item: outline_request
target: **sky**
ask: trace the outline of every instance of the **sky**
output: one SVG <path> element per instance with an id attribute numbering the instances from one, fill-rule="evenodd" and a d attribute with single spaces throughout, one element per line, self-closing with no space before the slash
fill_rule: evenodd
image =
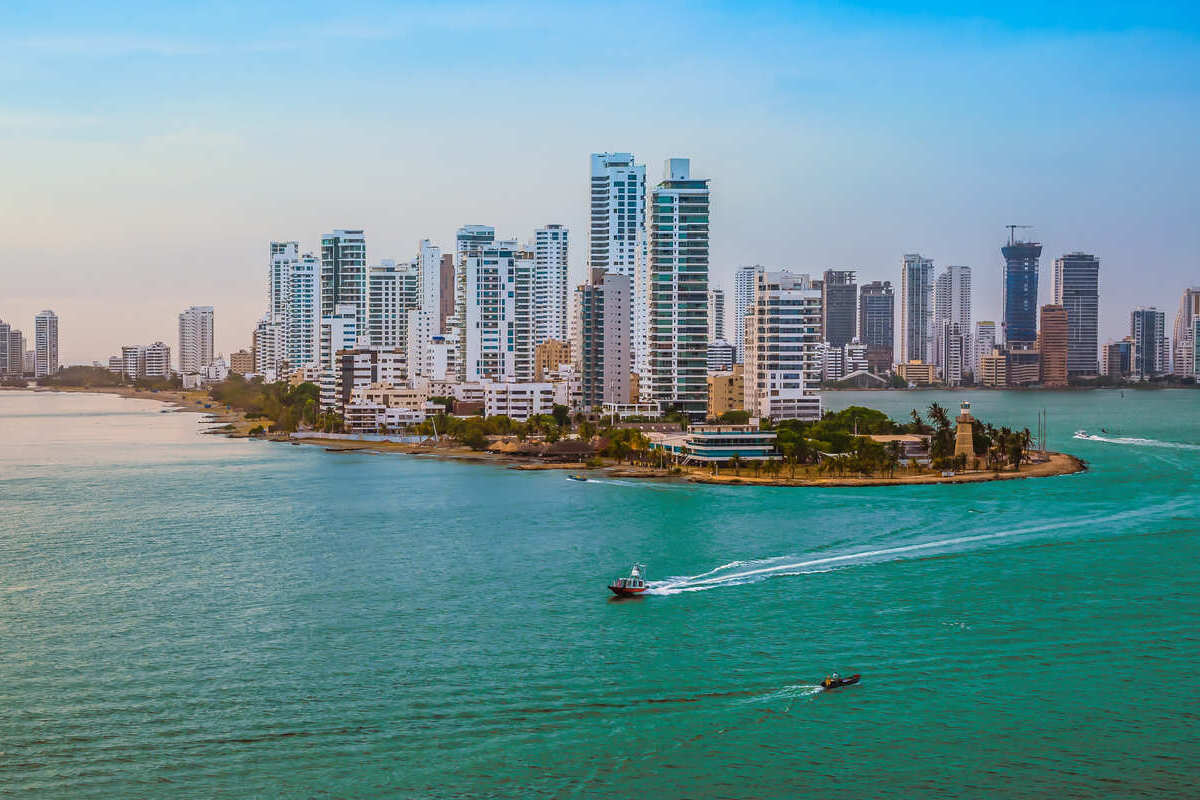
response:
<path id="1" fill-rule="evenodd" d="M 265 308 L 268 241 L 285 238 L 319 251 L 319 235 L 336 228 L 365 228 L 369 259 L 409 259 L 424 236 L 448 249 L 462 224 L 494 224 L 499 235 L 527 239 L 539 225 L 558 221 L 572 228 L 571 282 L 582 282 L 585 269 L 588 155 L 600 151 L 633 151 L 655 182 L 667 157 L 691 157 L 694 174 L 712 180 L 712 283 L 730 291 L 736 266 L 755 263 L 817 273 L 829 267 L 858 268 L 860 280 L 898 280 L 904 252 L 974 267 L 974 319 L 998 319 L 1004 225 L 1028 223 L 1043 244 L 1041 302 L 1050 302 L 1053 258 L 1080 249 L 1101 257 L 1101 340 L 1126 335 L 1132 305 L 1158 305 L 1172 321 L 1183 286 L 1200 283 L 1200 6 L 1188 2 L 818 3 L 524 3 L 214 2 L 205 4 L 9 2 L 0 11 L 0 315 L 31 334 L 34 314 L 46 307 L 59 313 L 62 362 L 102 360 L 126 343 L 177 342 L 177 314 L 190 304 L 216 307 L 216 348 L 223 353 L 249 346 L 252 327 Z"/>

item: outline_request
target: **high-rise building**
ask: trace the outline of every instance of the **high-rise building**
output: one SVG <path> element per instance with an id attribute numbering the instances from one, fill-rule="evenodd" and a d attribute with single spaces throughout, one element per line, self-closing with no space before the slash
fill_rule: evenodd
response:
<path id="1" fill-rule="evenodd" d="M 274 319 L 283 320 L 288 312 L 292 268 L 299 258 L 299 243 L 295 241 L 271 241 L 269 245 L 268 296 L 268 311 Z"/>
<path id="2" fill-rule="evenodd" d="M 252 350 L 255 355 L 255 373 L 274 379 L 278 378 L 287 365 L 287 329 L 285 323 L 275 319 L 268 310 L 258 321 L 252 335 Z"/>
<path id="3" fill-rule="evenodd" d="M 632 357 L 634 369 L 640 374 L 647 374 L 649 293 L 647 249 L 646 186 L 645 164 L 637 164 L 632 153 L 591 153 L 590 160 L 590 181 L 588 251 L 587 264 L 590 270 L 598 268 L 628 276 L 633 290 L 631 305 Z"/>
<path id="4" fill-rule="evenodd" d="M 731 370 L 735 362 L 736 348 L 723 339 L 709 340 L 707 351 L 706 364 L 708 373 L 719 372 L 727 372 Z"/>
<path id="5" fill-rule="evenodd" d="M 949 386 L 958 386 L 962 384 L 964 375 L 969 369 L 969 336 L 964 325 L 957 322 L 947 321 L 942 324 L 942 329 L 938 340 L 940 349 L 939 360 L 943 381 Z"/>
<path id="6" fill-rule="evenodd" d="M 1043 305 L 1041 309 L 1041 314 L 1038 347 L 1040 354 L 1041 384 L 1049 388 L 1059 388 L 1068 386 L 1069 342 L 1069 313 L 1060 305 Z"/>
<path id="7" fill-rule="evenodd" d="M 734 334 L 734 342 L 736 349 L 736 361 L 744 364 L 745 336 L 745 326 L 747 317 L 753 305 L 757 276 L 766 270 L 762 265 L 740 266 L 735 275 Z"/>
<path id="8" fill-rule="evenodd" d="M 533 376 L 533 282 L 534 254 L 522 249 L 516 241 L 499 241 L 470 252 L 465 260 L 466 288 L 465 331 L 466 381 L 484 380 L 530 382 Z"/>
<path id="9" fill-rule="evenodd" d="M 20 330 L 14 328 L 8 323 L 0 321 L 0 376 L 9 375 L 21 375 L 23 371 L 23 356 L 25 348 L 24 338 Z"/>
<path id="10" fill-rule="evenodd" d="M 293 369 L 314 365 L 318 362 L 320 305 L 320 260 L 313 254 L 307 253 L 300 256 L 291 263 L 287 287 L 286 311 L 283 319 L 276 318 L 276 323 L 282 325 L 283 347 L 283 360 Z"/>
<path id="11" fill-rule="evenodd" d="M 1005 343 L 1011 345 L 1032 345 L 1037 340 L 1037 325 L 1039 261 L 1042 250 L 1041 243 L 1022 241 L 1015 238 L 1016 225 L 1010 228 L 1009 243 L 1001 248 L 1005 261 L 1002 300 L 1002 324 Z"/>
<path id="12" fill-rule="evenodd" d="M 178 316 L 179 372 L 184 375 L 203 374 L 213 361 L 214 353 L 213 339 L 214 335 L 214 308 L 210 306 L 191 306 Z"/>
<path id="13" fill-rule="evenodd" d="M 1126 337 L 1122 340 L 1117 342 L 1110 341 L 1101 348 L 1101 374 L 1107 376 L 1118 379 L 1126 377 L 1131 374 L 1134 345 L 1133 337 Z"/>
<path id="14" fill-rule="evenodd" d="M 591 268 L 588 283 L 576 288 L 575 307 L 577 316 L 575 349 L 580 367 L 581 387 L 581 405 L 589 410 L 607 403 L 627 403 L 630 395 L 630 364 L 631 333 L 629 325 L 629 308 L 632 292 L 632 283 L 628 275 L 599 268 Z"/>
<path id="15" fill-rule="evenodd" d="M 495 230 L 493 226 L 479 225 L 464 225 L 456 231 L 455 248 L 456 273 L 455 278 L 455 308 L 452 322 L 444 330 L 452 334 L 447 338 L 450 345 L 459 347 L 460 351 L 454 359 L 458 381 L 466 381 L 466 357 L 464 347 L 468 338 L 466 326 L 467 286 L 467 258 L 478 255 L 482 248 L 491 245 L 495 242 Z"/>
<path id="16" fill-rule="evenodd" d="M 1165 314 L 1154 307 L 1137 307 L 1131 313 L 1131 336 L 1133 343 L 1131 374 L 1141 380 L 1165 373 L 1169 367 L 1166 363 L 1165 328 Z"/>
<path id="17" fill-rule="evenodd" d="M 171 377 L 171 358 L 169 346 L 160 341 L 150 345 L 131 345 L 121 346 L 122 353 L 119 360 L 121 373 L 131 380 L 150 379 L 163 379 Z"/>
<path id="18" fill-rule="evenodd" d="M 725 293 L 723 289 L 710 288 L 708 292 L 708 317 L 707 334 L 710 342 L 726 339 L 725 320 Z"/>
<path id="19" fill-rule="evenodd" d="M 933 315 L 933 261 L 918 254 L 907 254 L 903 257 L 901 283 L 900 361 L 904 363 L 914 360 L 932 363 L 933 343 L 931 333 Z"/>
<path id="20" fill-rule="evenodd" d="M 825 342 L 836 348 L 842 347 L 856 338 L 857 284 L 856 270 L 833 270 L 824 271 L 822 286 L 822 332 Z"/>
<path id="21" fill-rule="evenodd" d="M 664 179 L 652 191 L 650 232 L 649 381 L 645 398 L 665 409 L 674 408 L 697 420 L 704 420 L 707 410 L 707 300 L 709 265 L 709 223 L 710 195 L 708 180 L 692 178 L 689 158 L 671 158 L 666 161 Z"/>
<path id="22" fill-rule="evenodd" d="M 434 290 L 434 308 L 438 308 L 436 291 L 440 286 L 440 254 L 435 246 L 431 262 L 426 262 L 420 255 L 411 263 L 399 265 L 393 259 L 384 259 L 368 269 L 368 311 L 366 325 L 366 339 L 370 346 L 390 349 L 407 348 L 409 315 L 429 298 L 421 296 L 429 289 L 427 278 L 419 270 L 426 263 L 432 263 Z M 438 318 L 436 310 L 431 316 Z"/>
<path id="23" fill-rule="evenodd" d="M 333 379 L 332 374 L 335 368 L 338 352 L 356 349 L 362 334 L 361 323 L 357 305 L 353 303 L 335 304 L 331 314 L 322 316 L 320 324 L 318 361 L 322 372 L 328 374 L 322 376 L 322 386 Z"/>
<path id="24" fill-rule="evenodd" d="M 1098 316 L 1099 260 L 1093 255 L 1080 252 L 1073 252 L 1056 259 L 1054 263 L 1053 290 L 1053 303 L 1066 309 L 1068 332 L 1068 375 L 1098 375 Z"/>
<path id="25" fill-rule="evenodd" d="M 959 325 L 958 335 L 963 336 L 964 353 L 970 353 L 972 278 L 970 266 L 947 266 L 937 277 L 935 284 L 933 321 L 935 342 L 935 355 L 933 362 L 942 372 L 943 378 L 950 382 L 945 372 L 942 358 L 946 350 L 943 338 L 949 324 Z M 961 372 L 969 371 L 969 358 L 961 366 Z"/>
<path id="26" fill-rule="evenodd" d="M 367 263 L 365 237 L 362 230 L 338 229 L 323 236 L 321 242 L 321 317 L 335 316 L 336 307 L 342 305 L 354 305 L 360 324 L 367 319 Z"/>
<path id="27" fill-rule="evenodd" d="M 861 286 L 859 300 L 858 338 L 865 347 L 868 367 L 872 372 L 881 373 L 890 370 L 894 361 L 894 294 L 891 282 L 874 281 Z"/>
<path id="28" fill-rule="evenodd" d="M 446 253 L 441 255 L 440 268 L 440 282 L 439 297 L 440 303 L 439 330 L 444 332 L 448 330 L 448 320 L 454 315 L 455 299 L 455 253 Z"/>
<path id="29" fill-rule="evenodd" d="M 567 295 L 568 291 L 568 229 L 560 224 L 550 224 L 536 230 L 534 246 L 534 296 L 533 305 L 535 346 L 549 339 L 566 340 L 568 333 Z"/>
<path id="30" fill-rule="evenodd" d="M 971 369 L 976 377 L 978 383 L 981 360 L 984 356 L 990 355 L 994 349 L 998 346 L 996 324 L 994 321 L 979 321 L 975 323 L 972 347 L 973 355 L 971 362 Z"/>
<path id="31" fill-rule="evenodd" d="M 1200 318 L 1200 286 L 1185 288 L 1180 302 L 1180 306 L 1174 322 L 1173 339 L 1173 373 L 1180 376 L 1194 376 L 1200 373 L 1200 361 L 1194 355 L 1200 343 L 1195 336 L 1196 320 Z"/>
<path id="32" fill-rule="evenodd" d="M 757 277 L 754 304 L 747 321 L 745 376 L 745 410 L 754 418 L 817 420 L 821 415 L 822 344 L 820 331 L 821 313 L 821 289 L 814 286 L 809 276 L 782 271 L 761 273 Z"/>
<path id="33" fill-rule="evenodd" d="M 56 373 L 59 368 L 59 356 L 58 343 L 59 337 L 58 318 L 52 310 L 44 310 L 35 315 L 35 377 L 43 377 Z"/>

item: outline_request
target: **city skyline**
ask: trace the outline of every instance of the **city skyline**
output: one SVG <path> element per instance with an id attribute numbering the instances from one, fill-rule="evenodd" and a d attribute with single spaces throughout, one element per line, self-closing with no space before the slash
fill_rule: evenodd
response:
<path id="1" fill-rule="evenodd" d="M 125 342 L 171 338 L 178 309 L 194 304 L 217 307 L 216 350 L 238 350 L 260 314 L 262 242 L 299 239 L 303 251 L 319 252 L 320 235 L 337 228 L 365 230 L 370 260 L 406 258 L 423 237 L 449 251 L 455 229 L 470 222 L 494 225 L 501 236 L 521 235 L 552 220 L 578 232 L 567 284 L 585 281 L 588 155 L 625 149 L 653 171 L 668 156 L 690 157 L 697 172 L 713 179 L 712 284 L 731 293 L 734 270 L 745 263 L 812 274 L 839 267 L 858 270 L 859 282 L 898 281 L 898 258 L 907 251 L 975 269 L 975 317 L 998 320 L 1003 226 L 1032 223 L 1043 248 L 1038 305 L 1050 302 L 1050 264 L 1072 250 L 1093 253 L 1105 263 L 1100 341 L 1121 336 L 1129 312 L 1114 297 L 1171 309 L 1180 286 L 1197 283 L 1198 159 L 1188 143 L 1199 118 L 1197 15 L 1183 6 L 1090 9 L 1086 16 L 1039 7 L 971 8 L 920 15 L 889 7 L 830 13 L 757 5 L 663 13 L 617 40 L 604 35 L 610 8 L 524 5 L 471 10 L 348 6 L 332 23 L 315 7 L 241 9 L 226 15 L 147 9 L 125 16 L 81 7 L 65 21 L 15 17 L 7 27 L 7 70 L 21 76 L 0 106 L 9 146 L 0 158 L 16 187 L 2 223 L 11 264 L 37 263 L 39 269 L 6 269 L 6 315 L 23 321 L 52 306 L 64 319 L 61 361 L 71 364 L 103 357 Z M 450 122 L 467 86 L 514 111 L 507 133 L 487 137 Z M 355 107 L 355 119 L 284 124 L 331 93 Z M 601 86 L 628 100 L 601 118 L 584 110 Z M 1038 124 L 1015 128 L 1006 122 L 1014 102 L 1030 109 Z M 498 30 L 513 44 L 508 54 L 481 56 Z M 562 101 L 561 114 L 533 113 L 548 92 Z M 430 55 L 448 48 L 462 54 L 451 68 Z M 419 108 L 428 126 L 401 122 L 411 108 Z M 663 89 L 681 102 L 660 103 Z"/>

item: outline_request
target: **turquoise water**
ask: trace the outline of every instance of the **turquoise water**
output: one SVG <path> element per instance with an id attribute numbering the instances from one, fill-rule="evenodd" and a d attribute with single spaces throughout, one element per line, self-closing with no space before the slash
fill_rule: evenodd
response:
<path id="1" fill-rule="evenodd" d="M 1188 797 L 1200 781 L 1200 632 L 1200 391 L 979 394 L 972 396 L 978 417 L 1033 428 L 1037 409 L 1048 409 L 1051 446 L 1083 456 L 1091 471 L 1057 478 L 962 486 L 798 489 L 705 486 L 613 480 L 571 483 L 564 475 L 199 436 L 196 414 L 161 414 L 159 404 L 103 395 L 0 393 L 0 795 L 51 797 L 832 797 Z M 899 416 L 934 399 L 956 408 L 958 393 L 831 393 L 829 405 L 869 404 Z M 610 602 L 603 585 L 636 559 L 647 562 L 659 596 Z M 814 684 L 831 670 L 864 674 L 859 686 L 819 694 Z M 1072 431 L 1104 426 L 1118 442 L 1073 440 Z"/>

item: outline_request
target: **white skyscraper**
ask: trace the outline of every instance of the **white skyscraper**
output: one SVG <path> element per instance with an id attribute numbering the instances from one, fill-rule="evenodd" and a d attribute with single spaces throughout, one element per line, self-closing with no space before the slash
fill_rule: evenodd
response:
<path id="1" fill-rule="evenodd" d="M 35 377 L 42 377 L 53 374 L 59 370 L 58 329 L 58 318 L 52 310 L 43 310 L 35 316 Z"/>
<path id="2" fill-rule="evenodd" d="M 958 334 L 964 338 L 965 352 L 970 352 L 971 300 L 971 268 L 967 266 L 948 266 L 936 279 L 934 298 L 934 336 L 935 364 L 943 370 L 943 377 L 949 379 L 944 370 L 945 341 L 947 326 L 953 324 L 960 326 Z M 960 373 L 965 365 L 959 364 Z"/>
<path id="3" fill-rule="evenodd" d="M 464 354 L 465 352 L 465 381 L 496 380 L 533 381 L 533 285 L 534 253 L 523 251 L 517 241 L 499 241 L 472 252 L 465 257 L 466 296 Z"/>
<path id="4" fill-rule="evenodd" d="M 745 363 L 745 322 L 753 303 L 754 294 L 758 275 L 765 271 L 761 265 L 739 267 L 735 276 L 734 337 L 733 341 L 736 347 L 736 358 L 738 363 Z"/>
<path id="5" fill-rule="evenodd" d="M 997 327 L 995 321 L 979 321 L 975 323 L 972 350 L 971 369 L 978 383 L 980 372 L 979 368 L 982 357 L 990 354 L 997 345 Z"/>
<path id="6" fill-rule="evenodd" d="M 632 153 L 593 153 L 590 158 L 590 190 L 587 264 L 589 268 L 616 272 L 630 278 L 633 288 L 633 300 L 631 305 L 632 353 L 634 371 L 641 375 L 647 375 L 649 293 L 646 218 L 646 180 L 645 165 L 636 163 Z"/>
<path id="7" fill-rule="evenodd" d="M 299 243 L 295 241 L 272 241 L 269 246 L 270 250 L 268 278 L 268 312 L 276 319 L 282 320 L 287 313 L 292 269 L 299 258 Z"/>
<path id="8" fill-rule="evenodd" d="M 399 265 L 392 259 L 385 259 L 368 269 L 368 313 L 366 327 L 366 339 L 371 346 L 391 349 L 407 347 L 407 334 L 410 314 L 420 303 L 421 284 L 419 270 L 420 256 L 411 263 Z M 440 262 L 440 253 L 433 263 Z"/>
<path id="9" fill-rule="evenodd" d="M 1195 336 L 1196 320 L 1200 319 L 1200 286 L 1193 286 L 1184 289 L 1174 322 L 1173 335 L 1173 373 L 1182 376 L 1194 376 L 1200 373 L 1200 363 L 1197 362 L 1196 353 L 1200 346 Z"/>
<path id="10" fill-rule="evenodd" d="M 933 261 L 916 254 L 906 254 L 903 259 L 901 282 L 900 362 L 915 360 L 932 363 L 933 353 L 933 338 L 931 334 L 933 315 Z"/>
<path id="11" fill-rule="evenodd" d="M 364 231 L 338 229 L 321 237 L 321 316 L 334 316 L 336 306 L 349 304 L 355 306 L 358 320 L 362 321 L 367 318 L 367 262 Z"/>
<path id="12" fill-rule="evenodd" d="M 753 418 L 816 420 L 821 417 L 821 399 L 819 388 L 823 373 L 822 312 L 822 289 L 814 287 L 809 275 L 781 271 L 757 273 L 754 298 L 748 317 L 744 378 L 745 408 Z M 840 358 L 844 351 L 837 349 Z"/>
<path id="13" fill-rule="evenodd" d="M 456 231 L 455 254 L 455 297 L 453 321 L 446 324 L 452 329 L 449 341 L 463 349 L 468 338 L 466 327 L 467 258 L 478 254 L 482 248 L 495 243 L 495 230 L 493 226 L 479 225 L 464 225 Z M 465 350 L 460 350 L 455 360 L 459 381 L 466 381 L 466 359 Z"/>
<path id="14" fill-rule="evenodd" d="M 272 380 L 277 379 L 285 366 L 287 346 L 287 330 L 284 322 L 274 319 L 269 311 L 258 320 L 253 335 L 254 367 L 255 373 L 266 376 Z"/>
<path id="15" fill-rule="evenodd" d="M 653 212 L 650 233 L 649 377 L 643 397 L 664 409 L 673 408 L 702 421 L 707 415 L 708 393 L 707 381 L 709 240 L 710 193 L 707 180 L 691 177 L 689 158 L 673 158 L 666 161 L 664 178 L 653 191 L 651 202 Z"/>
<path id="16" fill-rule="evenodd" d="M 725 312 L 725 292 L 721 289 L 708 289 L 708 319 L 707 334 L 710 343 L 726 339 Z"/>
<path id="17" fill-rule="evenodd" d="M 548 339 L 566 341 L 568 335 L 567 284 L 568 276 L 568 229 L 558 223 L 536 229 L 534 248 L 534 346 L 540 344 Z"/>
<path id="18" fill-rule="evenodd" d="M 356 305 L 352 303 L 335 305 L 332 313 L 321 318 L 319 344 L 319 362 L 322 372 L 332 372 L 335 358 L 338 351 L 356 349 L 361 333 Z M 322 382 L 326 380 L 323 375 Z"/>
<path id="19" fill-rule="evenodd" d="M 319 318 L 320 308 L 320 260 L 312 254 L 303 254 L 291 264 L 287 285 L 285 314 L 282 320 L 275 320 L 282 325 L 284 341 L 284 359 L 292 370 L 315 364 L 318 359 Z"/>
<path id="20" fill-rule="evenodd" d="M 178 317 L 179 363 L 179 372 L 184 375 L 203 374 L 214 359 L 213 342 L 214 310 L 212 306 L 193 306 L 182 312 Z"/>

